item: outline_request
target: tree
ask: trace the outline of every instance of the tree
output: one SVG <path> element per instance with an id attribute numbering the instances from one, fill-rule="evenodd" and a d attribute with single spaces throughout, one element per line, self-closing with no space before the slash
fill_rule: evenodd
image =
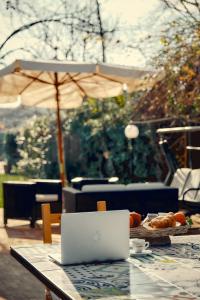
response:
<path id="1" fill-rule="evenodd" d="M 161 0 L 165 5 L 169 9 L 178 13 L 179 19 L 180 21 L 180 18 L 185 21 L 192 26 L 194 26 L 195 23 L 199 23 L 200 4 L 198 0 L 189 0 L 191 1 L 185 0 L 180 0 L 176 1 L 172 0 Z"/>
<path id="2" fill-rule="evenodd" d="M 52 150 L 52 144 L 55 144 L 55 133 L 51 122 L 50 124 L 48 116 L 35 119 L 37 120 L 31 122 L 29 126 L 22 129 L 17 138 L 18 149 L 20 157 L 20 159 L 17 164 L 17 171 L 30 177 L 37 177 L 44 178 L 49 177 L 54 178 L 58 178 L 57 152 Z"/>
<path id="3" fill-rule="evenodd" d="M 200 55 L 199 49 L 200 43 L 200 28 L 199 1 L 190 1 L 180 0 L 176 1 L 168 0 L 161 0 L 164 6 L 165 11 L 167 10 L 171 13 L 169 19 L 160 35 L 160 40 L 162 47 L 158 53 L 152 59 L 153 63 L 164 70 L 164 76 L 150 91 L 146 91 L 135 105 L 132 115 L 133 121 L 145 121 L 150 123 L 155 129 L 159 127 L 171 127 L 193 125 L 200 125 L 200 65 L 199 61 Z M 178 161 L 180 166 L 186 167 L 186 148 L 184 135 L 178 135 L 168 136 L 168 141 L 170 146 Z"/>
<path id="4" fill-rule="evenodd" d="M 136 112 L 133 115 L 134 120 L 138 118 L 145 120 L 145 119 L 168 118 L 168 117 L 185 119 L 186 124 L 190 120 L 199 121 L 200 111 L 200 90 L 199 86 L 200 80 L 200 65 L 199 61 L 200 55 L 199 49 L 200 43 L 200 27 L 199 2 L 195 0 L 194 1 L 180 0 L 176 1 L 168 0 L 161 0 L 165 7 L 171 11 L 173 15 L 169 22 L 166 25 L 160 36 L 160 41 L 162 45 L 161 49 L 153 60 L 156 64 L 158 68 L 163 68 L 165 75 L 163 79 L 155 85 L 151 91 L 147 91 L 142 97 L 135 109 Z"/>
<path id="5" fill-rule="evenodd" d="M 11 0 L 1 4 L 5 18 L 11 18 L 13 28 L 1 42 L 0 49 L 0 61 L 3 65 L 9 58 L 17 55 L 29 58 L 57 59 L 62 60 L 66 59 L 71 60 L 106 61 L 106 52 L 108 45 L 113 46 L 112 39 L 115 44 L 114 36 L 117 31 L 117 20 L 111 22 L 101 15 L 102 5 L 98 0 L 88 0 L 81 4 L 77 1 L 61 0 L 56 1 L 53 5 L 47 5 L 49 1 L 42 2 L 37 0 L 30 4 L 30 1 L 26 0 L 19 1 L 15 0 Z M 13 47 L 9 47 L 9 43 L 16 40 L 20 37 L 20 46 Z"/>
<path id="6" fill-rule="evenodd" d="M 79 154 L 76 158 L 77 167 L 74 169 L 75 173 L 71 174 L 72 177 L 77 176 L 105 177 L 114 176 L 118 176 L 122 182 L 134 182 L 160 179 L 161 174 L 157 159 L 154 143 L 148 138 L 149 132 L 149 128 L 141 126 L 140 131 L 140 137 L 129 143 L 124 134 L 124 130 L 129 120 L 130 111 L 132 106 L 132 102 L 125 102 L 124 96 L 113 98 L 108 101 L 98 101 L 94 99 L 89 99 L 80 109 L 72 120 L 70 127 L 70 133 L 76 136 L 80 141 Z"/>
<path id="7" fill-rule="evenodd" d="M 7 133 L 6 136 L 5 140 L 5 144 L 4 149 L 7 162 L 7 167 L 6 172 L 9 174 L 14 171 L 14 167 L 15 168 L 18 161 L 20 157 L 19 156 L 18 149 L 17 145 L 16 134 L 12 133 Z"/>

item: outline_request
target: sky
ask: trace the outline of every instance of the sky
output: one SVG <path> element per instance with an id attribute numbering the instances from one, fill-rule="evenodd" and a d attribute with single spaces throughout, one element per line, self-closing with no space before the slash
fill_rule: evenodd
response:
<path id="1" fill-rule="evenodd" d="M 160 0 L 114 0 L 109 2 L 106 6 L 107 11 L 110 15 L 114 14 L 119 16 L 121 21 L 124 21 L 129 26 L 136 27 L 135 34 L 134 38 L 138 41 L 138 45 L 140 40 L 150 34 L 158 30 L 157 24 L 158 20 L 153 20 L 154 25 L 149 27 L 148 24 L 150 23 L 151 19 L 155 14 L 160 4 Z M 148 60 L 138 49 L 134 49 L 127 51 L 126 48 L 126 53 L 113 53 L 111 60 L 115 63 L 143 67 L 148 67 Z M 148 56 L 148 49 L 145 47 L 144 51 Z M 159 47 L 159 45 L 155 45 L 155 48 Z"/>
<path id="2" fill-rule="evenodd" d="M 118 15 L 129 23 L 133 24 L 138 22 L 141 18 L 145 17 L 150 14 L 153 9 L 158 6 L 159 2 L 159 0 L 111 0 L 113 1 L 109 1 L 106 5 L 107 9 L 111 13 L 115 12 L 114 13 L 118 14 Z"/>
<path id="3" fill-rule="evenodd" d="M 128 27 L 132 27 L 136 26 L 134 38 L 138 41 L 150 33 L 150 34 L 156 29 L 152 27 L 154 26 L 148 27 L 148 22 L 159 6 L 161 0 L 101 0 L 100 3 L 104 7 L 105 15 L 112 19 L 117 18 L 118 17 L 122 23 Z M 131 50 L 127 48 L 122 51 L 121 49 L 114 49 L 108 53 L 107 57 L 108 61 L 116 64 L 129 65 L 143 67 L 147 67 L 148 62 L 146 57 L 136 48 L 132 49 Z M 3 40 L 7 36 L 10 31 L 10 27 L 8 19 L 7 20 L 3 16 L 0 20 L 0 45 Z M 7 49 L 10 50 L 19 46 L 22 42 L 19 35 L 18 37 L 10 40 L 7 44 Z M 52 0 L 45 0 L 44 5 L 49 2 Z M 156 28 L 156 19 L 154 25 Z M 146 47 L 144 50 L 148 53 Z M 55 6 L 58 2 L 54 2 Z"/>

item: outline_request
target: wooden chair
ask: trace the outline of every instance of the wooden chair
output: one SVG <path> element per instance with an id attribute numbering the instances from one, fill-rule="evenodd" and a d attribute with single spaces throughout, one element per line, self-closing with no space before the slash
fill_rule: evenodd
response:
<path id="1" fill-rule="evenodd" d="M 106 211 L 107 210 L 106 205 L 106 201 L 102 200 L 101 201 L 97 201 L 97 211 Z"/>
<path id="2" fill-rule="evenodd" d="M 43 242 L 51 244 L 52 242 L 52 224 L 60 224 L 61 218 L 61 213 L 51 213 L 50 203 L 45 203 L 43 204 L 42 205 L 42 212 L 43 232 Z M 50 291 L 50 290 L 46 288 L 45 291 L 45 300 L 53 300 L 60 299 L 55 295 Z M 97 211 L 105 211 L 106 209 L 106 201 L 98 201 L 97 204 Z"/>
<path id="3" fill-rule="evenodd" d="M 43 242 L 46 243 L 52 243 L 52 224 L 60 224 L 61 218 L 61 213 L 51 213 L 50 203 L 45 203 L 43 204 L 42 205 L 42 212 L 43 230 Z"/>
<path id="4" fill-rule="evenodd" d="M 51 225 L 54 224 L 60 224 L 61 218 L 61 213 L 51 213 L 50 204 L 48 203 L 44 203 L 46 204 L 42 204 L 42 212 L 43 230 L 43 242 L 46 243 L 52 243 L 52 229 Z M 97 211 L 105 211 L 106 209 L 106 201 L 101 200 L 103 201 L 97 201 Z"/>

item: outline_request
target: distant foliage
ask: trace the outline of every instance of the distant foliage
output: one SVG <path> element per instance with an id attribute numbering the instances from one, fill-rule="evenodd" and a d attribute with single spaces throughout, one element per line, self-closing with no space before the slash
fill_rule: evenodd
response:
<path id="1" fill-rule="evenodd" d="M 5 148 L 4 150 L 5 146 L 5 141 L 6 133 L 0 132 L 0 160 L 4 160 L 5 156 L 5 150 L 4 152 Z"/>
<path id="2" fill-rule="evenodd" d="M 65 160 L 68 179 L 78 176 L 95 177 L 105 177 L 118 176 L 121 182 L 133 182 L 141 181 L 156 180 L 160 178 L 160 172 L 157 154 L 157 149 L 150 129 L 143 126 L 140 127 L 140 136 L 135 140 L 130 141 L 125 137 L 124 132 L 125 127 L 128 123 L 132 105 L 130 102 L 125 103 L 124 97 L 118 97 L 102 101 L 100 100 L 88 99 L 81 108 L 73 112 L 67 112 L 63 119 L 63 131 L 65 143 Z M 57 155 L 56 132 L 55 120 L 49 120 L 49 118 L 38 118 L 29 127 L 24 129 L 17 137 L 17 142 L 20 159 L 17 164 L 17 171 L 29 177 L 54 178 L 59 178 Z"/>
<path id="3" fill-rule="evenodd" d="M 39 118 L 32 122 L 30 126 L 21 131 L 17 138 L 18 149 L 20 157 L 20 159 L 17 164 L 17 171 L 30 177 L 38 177 L 43 178 L 47 177 L 52 178 L 57 178 L 58 176 L 57 155 L 57 151 L 55 151 L 55 138 L 54 131 L 53 127 L 47 117 L 42 117 L 44 118 Z"/>
<path id="4" fill-rule="evenodd" d="M 80 176 L 103 177 L 118 176 L 122 182 L 126 182 L 156 180 L 160 179 L 160 169 L 158 164 L 157 149 L 150 129 L 141 125 L 139 137 L 136 140 L 128 141 L 124 134 L 124 130 L 130 119 L 129 118 L 132 108 L 132 102 L 125 103 L 124 97 L 109 99 L 102 101 L 92 99 L 88 99 L 77 113 L 70 123 L 70 134 L 75 136 L 79 139 L 80 143 L 79 155 L 76 160 L 76 168 L 71 172 L 70 177 Z"/>

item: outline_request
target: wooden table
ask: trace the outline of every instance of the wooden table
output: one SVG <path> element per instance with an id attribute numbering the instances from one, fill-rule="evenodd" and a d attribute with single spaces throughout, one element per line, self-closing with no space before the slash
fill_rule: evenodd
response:
<path id="1" fill-rule="evenodd" d="M 82 299 L 115 300 L 129 300 L 127 299 L 148 300 L 152 299 L 161 300 L 189 300 L 200 299 L 200 235 L 193 236 L 182 236 L 172 237 L 172 245 L 163 247 L 151 247 L 152 253 L 151 255 L 132 257 L 125 261 L 110 263 L 105 263 L 65 266 L 59 266 L 49 259 L 48 255 L 59 250 L 59 245 L 40 245 L 11 247 L 11 255 L 14 257 L 25 267 L 56 294 L 63 299 L 74 299 L 78 300 Z"/>

